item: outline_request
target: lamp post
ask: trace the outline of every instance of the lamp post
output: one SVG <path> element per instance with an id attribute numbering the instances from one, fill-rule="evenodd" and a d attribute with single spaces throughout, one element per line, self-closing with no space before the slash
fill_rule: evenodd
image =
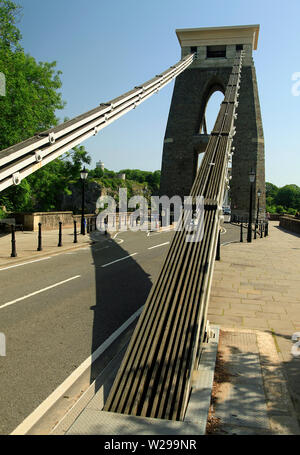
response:
<path id="1" fill-rule="evenodd" d="M 250 197 L 249 212 L 248 229 L 247 242 L 252 242 L 252 210 L 253 192 L 253 184 L 255 180 L 255 173 L 252 169 L 249 173 L 250 187 Z"/>
<path id="2" fill-rule="evenodd" d="M 88 174 L 84 166 L 84 168 L 80 173 L 80 177 L 82 181 L 82 205 L 81 224 L 81 234 L 84 235 L 85 235 L 85 231 L 84 214 L 85 196 L 85 182 L 87 178 Z"/>
<path id="3" fill-rule="evenodd" d="M 254 239 L 256 239 L 258 226 L 259 214 L 259 205 L 261 193 L 260 188 L 257 193 L 257 212 L 256 217 L 255 228 Z"/>
<path id="4" fill-rule="evenodd" d="M 256 222 L 258 226 L 259 213 L 260 205 L 260 203 L 261 191 L 259 190 L 258 189 L 257 196 L 257 213 Z"/>

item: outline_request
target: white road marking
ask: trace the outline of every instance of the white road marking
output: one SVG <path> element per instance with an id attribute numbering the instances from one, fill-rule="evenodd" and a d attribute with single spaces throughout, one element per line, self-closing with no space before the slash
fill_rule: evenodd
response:
<path id="1" fill-rule="evenodd" d="M 101 266 L 102 267 L 106 267 L 115 263 L 129 258 L 138 254 L 139 253 L 134 253 L 132 254 L 127 256 L 116 260 Z"/>
<path id="2" fill-rule="evenodd" d="M 153 246 L 148 248 L 148 250 L 149 250 L 163 246 L 168 244 L 171 242 L 165 242 L 165 243 Z"/>
<path id="3" fill-rule="evenodd" d="M 17 264 L 3 268 L 0 269 L 0 272 L 4 270 L 7 270 L 13 268 L 22 266 L 33 263 L 38 262 L 45 260 L 50 259 L 50 257 L 46 257 L 42 258 L 39 259 L 35 260 L 34 260 L 19 264 Z"/>
<path id="4" fill-rule="evenodd" d="M 60 386 L 58 386 L 50 396 L 43 401 L 15 430 L 10 435 L 23 435 L 27 433 L 67 391 L 93 363 L 130 325 L 141 313 L 144 307 L 142 306 L 126 321 L 101 344 Z"/>
<path id="5" fill-rule="evenodd" d="M 31 297 L 43 292 L 44 292 L 53 288 L 59 286 L 77 278 L 81 277 L 81 275 L 77 275 L 77 276 L 72 277 L 63 281 L 59 282 L 32 293 L 14 300 L 6 303 L 0 306 L 0 309 L 4 308 Z"/>

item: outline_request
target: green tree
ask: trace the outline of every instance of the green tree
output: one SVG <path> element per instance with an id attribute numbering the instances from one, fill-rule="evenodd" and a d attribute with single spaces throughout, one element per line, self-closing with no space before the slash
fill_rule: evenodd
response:
<path id="1" fill-rule="evenodd" d="M 76 146 L 70 151 L 65 154 L 62 158 L 65 162 L 65 171 L 68 176 L 68 179 L 80 179 L 80 172 L 83 167 L 87 164 L 91 164 L 91 158 L 84 146 Z"/>
<path id="2" fill-rule="evenodd" d="M 103 171 L 100 167 L 96 167 L 95 169 L 89 171 L 89 176 L 93 178 L 98 179 L 102 178 L 104 176 L 104 172 Z"/>
<path id="3" fill-rule="evenodd" d="M 22 211 L 27 211 L 31 210 L 32 206 L 31 201 L 31 187 L 27 179 L 24 179 L 19 185 L 9 188 L 0 193 L 0 205 L 5 207 L 7 212 Z"/>
<path id="4" fill-rule="evenodd" d="M 277 194 L 275 197 L 275 201 L 277 205 L 281 205 L 282 206 L 286 209 L 292 208 L 293 209 L 300 210 L 300 188 L 296 185 L 292 184 L 290 185 L 286 185 L 278 190 Z"/>
<path id="5" fill-rule="evenodd" d="M 275 197 L 277 193 L 279 188 L 275 185 L 269 182 L 266 182 L 266 195 L 267 199 L 269 197 L 273 198 Z"/>
<path id="6" fill-rule="evenodd" d="M 20 44 L 21 35 L 16 26 L 16 17 L 20 11 L 20 7 L 10 0 L 1 0 L 0 5 L 0 71 L 6 76 L 6 96 L 0 98 L 0 119 L 1 123 L 0 136 L 0 150 L 15 144 L 37 133 L 52 127 L 58 123 L 55 111 L 64 107 L 64 103 L 58 90 L 61 88 L 60 71 L 56 71 L 56 62 L 37 62 L 32 56 L 25 54 Z"/>
<path id="7" fill-rule="evenodd" d="M 0 49 L 15 49 L 20 47 L 19 42 L 21 38 L 21 34 L 19 30 L 15 25 L 18 19 L 21 9 L 21 7 L 10 0 L 0 0 Z"/>

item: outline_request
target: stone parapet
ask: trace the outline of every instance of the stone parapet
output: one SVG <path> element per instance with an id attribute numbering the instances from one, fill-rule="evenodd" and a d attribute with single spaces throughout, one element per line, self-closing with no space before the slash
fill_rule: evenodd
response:
<path id="1" fill-rule="evenodd" d="M 300 219 L 295 218 L 291 216 L 281 216 L 279 220 L 279 226 L 287 230 L 297 234 L 300 234 Z"/>

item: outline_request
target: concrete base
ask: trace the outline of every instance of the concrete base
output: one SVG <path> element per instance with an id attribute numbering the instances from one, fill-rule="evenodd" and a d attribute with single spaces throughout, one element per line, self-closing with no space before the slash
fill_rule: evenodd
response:
<path id="1" fill-rule="evenodd" d="M 102 411 L 103 405 L 103 390 L 99 391 L 84 410 L 66 433 L 69 435 L 94 435 L 98 434 L 105 435 L 174 435 L 178 436 L 189 435 L 205 435 L 207 418 L 209 409 L 214 375 L 216 356 L 218 348 L 219 332 L 219 327 L 211 327 L 215 335 L 205 346 L 202 353 L 199 369 L 195 372 L 190 399 L 188 405 L 184 421 L 174 421 L 125 415 Z"/>

